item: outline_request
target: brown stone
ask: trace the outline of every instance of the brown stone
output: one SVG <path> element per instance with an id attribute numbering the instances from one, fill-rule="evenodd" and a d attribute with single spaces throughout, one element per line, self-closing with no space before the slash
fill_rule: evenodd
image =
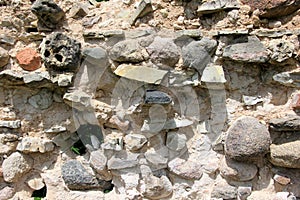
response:
<path id="1" fill-rule="evenodd" d="M 292 100 L 291 107 L 291 108 L 296 110 L 300 109 L 300 93 L 299 93 L 295 95 Z"/>
<path id="2" fill-rule="evenodd" d="M 20 66 L 25 70 L 29 71 L 33 71 L 41 67 L 41 58 L 39 54 L 33 49 L 29 48 L 25 48 L 17 53 L 16 58 Z"/>
<path id="3" fill-rule="evenodd" d="M 282 185 L 288 185 L 291 181 L 291 179 L 287 177 L 276 174 L 273 179 L 278 183 Z"/>
<path id="4" fill-rule="evenodd" d="M 250 6 L 252 10 L 254 10 L 259 9 L 261 18 L 262 17 L 269 18 L 276 18 L 284 16 L 291 14 L 300 8 L 300 1 L 298 0 L 250 0 L 241 0 L 242 3 Z"/>

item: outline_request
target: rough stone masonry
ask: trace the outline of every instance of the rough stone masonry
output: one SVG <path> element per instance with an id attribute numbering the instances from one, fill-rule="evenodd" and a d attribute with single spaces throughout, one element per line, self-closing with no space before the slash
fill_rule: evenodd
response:
<path id="1" fill-rule="evenodd" d="M 50 200 L 114 199 L 127 200 L 157 199 L 164 200 L 300 200 L 300 72 L 299 66 L 300 0 L 249 1 L 245 0 L 111 0 L 107 1 L 91 0 L 20 0 L 0 1 L 1 18 L 0 46 L 0 200 L 33 199 L 37 197 Z"/>

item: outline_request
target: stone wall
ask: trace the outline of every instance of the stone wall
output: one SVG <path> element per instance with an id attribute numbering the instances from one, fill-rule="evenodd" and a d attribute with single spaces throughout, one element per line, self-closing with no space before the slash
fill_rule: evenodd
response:
<path id="1" fill-rule="evenodd" d="M 48 200 L 71 199 L 123 199 L 232 200 L 289 200 L 300 199 L 300 103 L 299 38 L 300 32 L 298 11 L 300 3 L 292 0 L 272 1 L 221 0 L 197 1 L 152 1 L 144 0 L 140 2 L 115 0 L 99 2 L 95 0 L 83 1 L 14 0 L 0 2 L 1 15 L 0 46 L 0 199 L 33 199 L 38 196 Z"/>

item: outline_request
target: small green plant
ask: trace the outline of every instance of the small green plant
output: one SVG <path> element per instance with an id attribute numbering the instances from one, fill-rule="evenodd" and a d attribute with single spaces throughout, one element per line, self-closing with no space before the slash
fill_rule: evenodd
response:
<path id="1" fill-rule="evenodd" d="M 80 149 L 73 146 L 71 148 L 71 152 L 72 150 L 75 154 L 80 155 L 79 149 L 80 151 Z"/>
<path id="2" fill-rule="evenodd" d="M 110 192 L 111 191 L 113 190 L 106 189 L 103 191 L 105 194 Z"/>
<path id="3" fill-rule="evenodd" d="M 34 197 L 34 200 L 42 200 L 42 197 Z"/>

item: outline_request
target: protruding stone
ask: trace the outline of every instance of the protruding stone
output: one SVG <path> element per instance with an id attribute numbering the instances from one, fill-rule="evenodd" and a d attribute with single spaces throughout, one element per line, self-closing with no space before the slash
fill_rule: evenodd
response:
<path id="1" fill-rule="evenodd" d="M 164 66 L 174 67 L 175 65 L 178 61 L 180 57 L 180 53 L 178 48 L 171 38 L 167 38 L 155 37 L 154 41 L 147 48 L 148 53 L 149 51 L 151 61 L 155 64 L 163 68 Z"/>
<path id="2" fill-rule="evenodd" d="M 54 29 L 59 22 L 64 18 L 65 14 L 63 10 L 52 0 L 38 0 L 32 5 L 31 10 L 45 26 L 51 29 Z"/>
<path id="3" fill-rule="evenodd" d="M 295 47 L 294 43 L 285 40 L 279 39 L 275 39 L 271 40 L 268 46 L 268 50 L 269 49 L 273 52 L 270 54 L 270 58 L 275 61 L 280 63 L 285 61 L 292 57 L 294 52 L 295 52 Z"/>
<path id="4" fill-rule="evenodd" d="M 7 182 L 16 182 L 25 174 L 30 171 L 33 165 L 33 160 L 30 156 L 22 154 L 18 152 L 14 152 L 16 153 L 11 154 L 8 158 L 4 160 L 2 165 L 3 173 L 4 180 Z"/>
<path id="5" fill-rule="evenodd" d="M 123 148 L 123 133 L 118 132 L 114 132 L 110 134 L 105 137 L 105 141 L 104 142 L 101 146 L 103 149 L 108 150 L 121 151 Z"/>
<path id="6" fill-rule="evenodd" d="M 211 194 L 211 198 L 222 199 L 236 199 L 237 193 L 237 188 L 231 185 L 230 185 L 223 179 L 218 178 L 215 183 L 212 190 Z"/>
<path id="7" fill-rule="evenodd" d="M 182 51 L 183 63 L 184 66 L 193 68 L 197 70 L 201 75 L 203 73 L 202 72 L 211 59 L 211 56 L 214 52 L 217 46 L 217 42 L 214 40 L 207 38 L 203 38 L 199 41 L 194 41 L 183 47 Z"/>
<path id="8" fill-rule="evenodd" d="M 248 38 L 248 42 L 238 43 L 227 46 L 224 50 L 223 55 L 224 58 L 229 58 L 236 61 L 250 62 L 254 62 L 263 63 L 268 61 L 269 59 L 269 54 L 267 50 L 264 46 L 256 37 Z"/>
<path id="9" fill-rule="evenodd" d="M 2 121 L 1 119 L 0 123 L 0 127 L 2 127 L 16 129 L 21 127 L 21 122 L 20 120 L 10 121 Z"/>
<path id="10" fill-rule="evenodd" d="M 74 5 L 73 3 L 73 7 L 70 9 L 69 13 L 69 17 L 76 18 L 74 19 L 86 16 L 89 12 L 88 6 L 90 5 L 82 3 L 77 3 Z"/>
<path id="11" fill-rule="evenodd" d="M 49 152 L 54 150 L 54 145 L 51 140 L 36 138 L 38 137 L 24 137 L 21 142 L 20 141 L 17 147 L 17 150 L 26 153 L 38 152 L 42 153 Z"/>
<path id="12" fill-rule="evenodd" d="M 219 65 L 210 65 L 206 66 L 201 77 L 201 81 L 207 83 L 226 83 L 225 75 L 224 74 L 223 67 Z"/>
<path id="13" fill-rule="evenodd" d="M 185 134 L 181 133 L 173 132 L 168 132 L 167 135 L 166 146 L 170 149 L 174 151 L 180 151 L 184 148 L 186 147 L 187 138 Z"/>
<path id="14" fill-rule="evenodd" d="M 149 56 L 147 52 L 138 42 L 138 40 L 136 40 L 130 39 L 132 40 L 127 40 L 121 41 L 114 45 L 109 54 L 111 59 L 118 62 L 129 62 L 136 63 L 141 62 L 147 59 L 148 59 Z"/>
<path id="15" fill-rule="evenodd" d="M 9 57 L 8 51 L 4 49 L 1 47 L 0 48 L 0 68 L 3 67 L 8 64 L 10 56 Z"/>
<path id="16" fill-rule="evenodd" d="M 203 3 L 199 6 L 197 11 L 199 15 L 200 14 L 209 14 L 217 12 L 224 10 L 233 9 L 239 8 L 240 7 L 240 3 L 236 0 L 210 0 L 212 1 L 207 1 Z"/>
<path id="17" fill-rule="evenodd" d="M 276 182 L 282 185 L 288 185 L 291 181 L 291 179 L 287 177 L 279 175 L 280 174 L 275 174 L 275 176 L 273 178 Z"/>
<path id="18" fill-rule="evenodd" d="M 246 106 L 253 106 L 259 103 L 263 102 L 263 98 L 262 98 L 258 96 L 249 96 L 243 95 L 243 101 Z"/>
<path id="19" fill-rule="evenodd" d="M 100 150 L 95 151 L 91 152 L 89 162 L 91 166 L 103 180 L 107 180 L 105 181 L 111 180 L 111 174 L 108 172 L 107 167 L 107 159 L 103 152 Z"/>
<path id="20" fill-rule="evenodd" d="M 40 91 L 40 92 L 33 96 L 28 99 L 28 103 L 37 109 L 39 109 L 43 110 L 48 108 L 52 105 L 53 101 L 53 95 L 51 91 L 45 88 Z"/>
<path id="21" fill-rule="evenodd" d="M 136 134 L 129 134 L 125 136 L 124 140 L 126 148 L 130 150 L 131 151 L 135 151 L 141 149 L 147 141 L 147 139 L 144 135 Z"/>
<path id="22" fill-rule="evenodd" d="M 86 61 L 94 65 L 99 66 L 108 66 L 109 64 L 108 56 L 106 50 L 100 47 L 97 47 L 93 48 L 88 48 L 84 49 L 82 53 L 84 57 L 85 61 Z"/>
<path id="23" fill-rule="evenodd" d="M 10 187 L 11 186 L 7 186 L 3 188 L 0 190 L 0 200 L 4 200 L 11 199 L 14 195 L 15 191 L 14 188 Z"/>
<path id="24" fill-rule="evenodd" d="M 300 168 L 300 141 L 298 140 L 296 141 L 291 142 L 275 145 L 277 144 L 272 144 L 270 147 L 270 162 L 274 165 L 282 167 L 293 168 Z"/>
<path id="25" fill-rule="evenodd" d="M 273 80 L 285 86 L 289 87 L 293 87 L 300 88 L 300 72 L 298 71 L 294 71 L 290 72 L 284 72 L 277 74 L 276 73 L 273 77 Z"/>
<path id="26" fill-rule="evenodd" d="M 114 169 L 118 170 L 128 168 L 135 167 L 138 163 L 138 158 L 139 154 L 130 153 L 125 151 L 119 151 L 121 152 L 117 152 L 111 157 L 113 158 L 109 159 L 107 165 L 109 170 L 110 169 Z"/>
<path id="27" fill-rule="evenodd" d="M 156 69 L 154 68 L 143 66 L 139 66 L 124 64 L 120 65 L 119 65 L 117 69 L 114 72 L 116 75 L 130 79 L 131 79 L 152 84 L 160 84 L 164 77 L 168 72 L 168 71 Z"/>
<path id="28" fill-rule="evenodd" d="M 45 184 L 42 178 L 33 178 L 27 181 L 27 185 L 32 189 L 34 190 L 38 190 L 42 189 L 45 185 Z"/>
<path id="29" fill-rule="evenodd" d="M 145 99 L 145 103 L 148 104 L 170 104 L 172 101 L 171 97 L 167 94 L 163 92 L 159 91 L 151 90 L 147 90 L 146 92 Z"/>
<path id="30" fill-rule="evenodd" d="M 292 99 L 291 105 L 292 109 L 299 110 L 300 108 L 300 93 L 298 93 L 294 95 Z"/>
<path id="31" fill-rule="evenodd" d="M 4 134 L 0 134 L 0 154 L 9 154 L 14 151 L 15 151 L 18 141 L 18 136 L 13 134 L 6 133 Z"/>
<path id="32" fill-rule="evenodd" d="M 201 178 L 203 174 L 201 167 L 201 165 L 196 163 L 195 161 L 189 160 L 185 160 L 178 158 L 176 158 L 174 159 L 168 163 L 168 168 L 170 171 L 171 172 L 177 175 L 187 179 L 193 179 L 197 180 Z"/>
<path id="33" fill-rule="evenodd" d="M 33 71 L 41 67 L 41 58 L 39 54 L 33 49 L 29 48 L 25 48 L 17 53 L 16 58 L 20 66 L 25 70 L 29 71 Z"/>
<path id="34" fill-rule="evenodd" d="M 65 183 L 69 189 L 74 190 L 86 190 L 95 188 L 99 188 L 100 186 L 96 178 L 87 171 L 82 165 L 79 161 L 74 160 L 70 160 L 62 165 L 62 177 Z"/>
<path id="35" fill-rule="evenodd" d="M 252 192 L 252 188 L 249 186 L 250 187 L 244 186 L 239 186 L 238 188 L 237 195 L 237 199 L 240 200 L 246 200 L 248 196 L 250 196 Z"/>
<path id="36" fill-rule="evenodd" d="M 151 199 L 161 199 L 166 197 L 170 195 L 172 192 L 173 191 L 172 184 L 169 179 L 165 176 L 162 176 L 159 178 L 152 175 L 148 177 L 147 177 L 145 181 L 145 190 L 143 193 L 144 196 Z"/>
<path id="37" fill-rule="evenodd" d="M 152 149 L 150 149 L 146 152 L 144 153 L 145 157 L 150 164 L 157 169 L 160 169 L 167 168 L 168 158 L 168 149 L 164 147 L 161 148 L 156 150 Z"/>
<path id="38" fill-rule="evenodd" d="M 43 40 L 43 41 L 40 46 L 41 50 L 41 56 L 44 61 L 45 66 L 50 69 L 52 69 L 58 71 L 73 71 L 77 69 L 79 65 L 80 57 L 81 53 L 80 48 L 81 50 L 81 44 L 77 41 L 61 33 L 54 33 L 49 35 Z"/>
<path id="39" fill-rule="evenodd" d="M 149 12 L 150 14 L 153 10 L 151 3 L 151 0 L 142 0 L 139 4 L 136 10 L 132 15 L 129 21 L 130 24 L 133 25 L 134 25 L 134 24 L 138 18 L 140 18 L 148 14 Z"/>
<path id="40" fill-rule="evenodd" d="M 264 155 L 268 152 L 271 141 L 270 134 L 266 126 L 260 123 L 256 118 L 248 116 L 242 116 L 233 123 L 228 130 L 228 134 L 225 143 L 225 153 L 228 157 L 238 161 L 252 161 L 259 157 Z"/>
<path id="41" fill-rule="evenodd" d="M 220 174 L 225 178 L 230 180 L 241 181 L 248 181 L 253 179 L 256 175 L 258 171 L 257 167 L 253 164 L 243 163 L 244 162 L 239 162 L 229 159 L 225 159 L 225 157 L 224 157 L 221 162 L 220 167 Z"/>
<path id="42" fill-rule="evenodd" d="M 280 118 L 275 118 L 270 120 L 269 122 L 269 126 L 271 130 L 280 131 L 299 131 L 300 129 L 300 117 L 296 115 L 292 116 L 287 116 Z"/>

